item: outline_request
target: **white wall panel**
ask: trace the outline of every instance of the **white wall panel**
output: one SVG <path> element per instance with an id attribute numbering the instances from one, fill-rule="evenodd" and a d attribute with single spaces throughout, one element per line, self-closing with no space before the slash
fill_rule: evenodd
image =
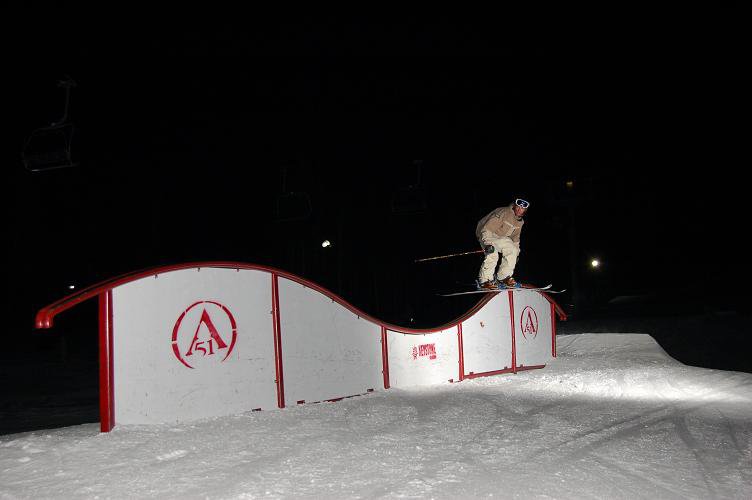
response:
<path id="1" fill-rule="evenodd" d="M 463 338 L 464 370 L 466 375 L 483 373 L 512 368 L 512 339 L 508 292 L 497 293 L 483 308 L 470 318 L 463 322 Z M 512 292 L 517 294 L 525 292 Z"/>
<path id="2" fill-rule="evenodd" d="M 459 354 L 457 328 L 453 327 L 439 332 L 426 334 L 403 334 L 387 330 L 390 383 L 391 387 L 406 387 L 436 384 L 459 380 Z"/>
<path id="3" fill-rule="evenodd" d="M 516 346 L 516 360 L 518 366 L 532 366 L 545 365 L 553 359 L 552 352 L 552 329 L 551 304 L 538 292 L 517 292 L 514 296 L 514 303 Z"/>
<path id="4" fill-rule="evenodd" d="M 181 421 L 243 412 L 257 408 L 271 409 L 276 407 L 273 329 L 271 310 L 271 275 L 263 271 L 208 268 L 173 271 L 128 283 L 113 290 L 114 400 L 116 423 L 149 423 Z M 231 316 L 236 325 L 234 346 Z"/>
<path id="5" fill-rule="evenodd" d="M 325 400 L 365 393 L 369 389 L 383 389 L 381 342 L 381 327 L 363 318 L 321 293 L 285 278 L 279 278 L 279 303 L 286 406 L 292 405 L 302 400 L 308 402 Z"/>

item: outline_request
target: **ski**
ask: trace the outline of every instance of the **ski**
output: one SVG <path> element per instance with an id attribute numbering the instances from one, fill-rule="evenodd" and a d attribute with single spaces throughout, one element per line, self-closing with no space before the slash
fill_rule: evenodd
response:
<path id="1" fill-rule="evenodd" d="M 556 294 L 565 292 L 567 289 L 559 290 L 549 290 L 553 286 L 550 284 L 543 287 L 531 287 L 509 288 L 501 288 L 497 290 L 475 290 L 442 294 L 437 294 L 437 295 L 446 297 L 451 296 L 468 294 L 485 293 L 496 293 L 506 291 L 520 291 L 525 290 Z"/>

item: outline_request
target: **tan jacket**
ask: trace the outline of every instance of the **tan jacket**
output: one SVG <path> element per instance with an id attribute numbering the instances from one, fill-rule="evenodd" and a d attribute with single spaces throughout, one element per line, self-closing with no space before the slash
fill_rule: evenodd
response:
<path id="1" fill-rule="evenodd" d="M 519 245 L 521 229 L 524 224 L 524 220 L 515 216 L 513 208 L 515 204 L 510 204 L 509 206 L 497 208 L 480 220 L 477 225 L 476 231 L 476 235 L 479 240 L 481 239 L 481 232 L 486 231 L 490 232 L 500 237 L 509 237 L 515 244 Z"/>

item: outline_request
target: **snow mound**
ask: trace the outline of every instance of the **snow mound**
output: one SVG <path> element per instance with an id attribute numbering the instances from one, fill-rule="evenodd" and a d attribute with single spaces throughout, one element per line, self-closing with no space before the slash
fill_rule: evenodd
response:
<path id="1" fill-rule="evenodd" d="M 338 402 L 298 406 L 279 411 L 257 412 L 178 425 L 118 426 L 110 434 L 100 434 L 95 424 L 48 431 L 0 436 L 0 498 L 287 498 L 305 496 L 320 498 L 478 498 L 752 498 L 752 374 L 691 368 L 674 361 L 646 334 L 586 334 L 559 337 L 559 357 L 545 369 L 471 380 L 451 385 L 379 392 Z"/>
<path id="2" fill-rule="evenodd" d="M 583 334 L 574 336 L 560 337 L 558 348 L 559 354 L 557 361 L 535 377 L 531 377 L 530 383 L 538 389 L 570 397 L 574 396 L 661 401 L 749 402 L 750 395 L 747 375 L 717 370 L 711 370 L 686 366 L 671 358 L 656 342 L 651 336 L 643 334 Z"/>

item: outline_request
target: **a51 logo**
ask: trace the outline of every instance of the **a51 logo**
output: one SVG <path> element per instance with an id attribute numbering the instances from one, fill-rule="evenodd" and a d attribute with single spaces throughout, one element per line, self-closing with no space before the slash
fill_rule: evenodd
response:
<path id="1" fill-rule="evenodd" d="M 536 311 L 532 307 L 528 306 L 523 309 L 523 310 L 520 316 L 520 330 L 524 338 L 529 339 L 533 339 L 537 336 L 539 325 Z"/>
<path id="2" fill-rule="evenodd" d="M 175 356 L 182 364 L 191 369 L 196 367 L 225 361 L 231 354 L 235 346 L 237 338 L 237 327 L 235 319 L 229 309 L 224 305 L 214 301 L 198 301 L 187 308 L 179 317 L 174 326 L 172 334 L 172 349 Z"/>

